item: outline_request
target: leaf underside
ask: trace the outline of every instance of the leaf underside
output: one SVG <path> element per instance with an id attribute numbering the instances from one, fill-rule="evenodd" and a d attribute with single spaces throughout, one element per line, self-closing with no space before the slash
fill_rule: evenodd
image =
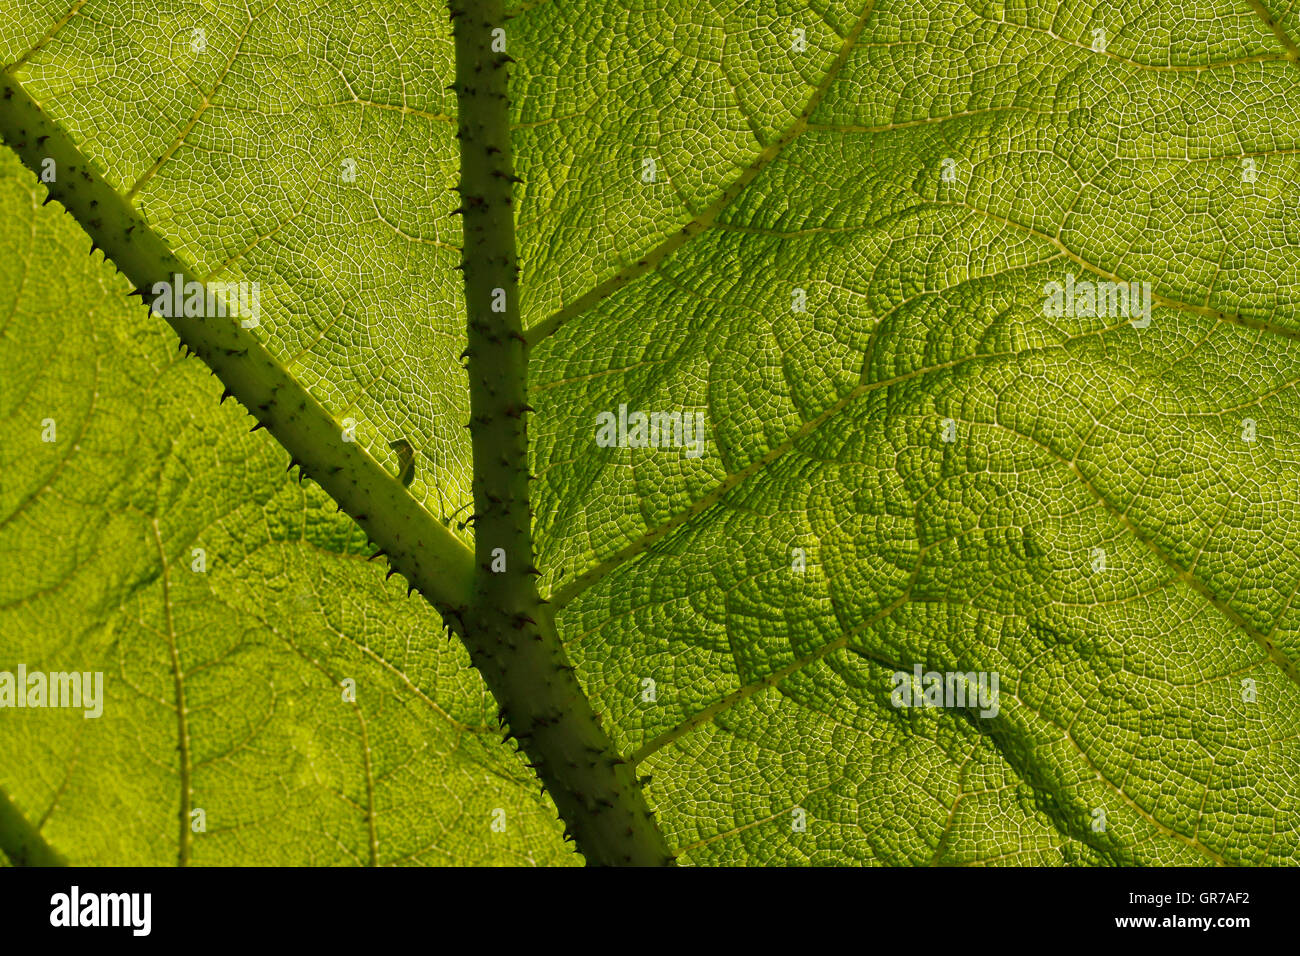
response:
<path id="1" fill-rule="evenodd" d="M 1293 345 L 1300 274 L 1297 16 L 1254 3 L 1074 5 L 1006 3 L 655 4 L 652 9 L 552 0 L 521 5 L 509 23 L 523 320 L 530 342 L 530 460 L 539 585 L 587 694 L 620 752 L 651 780 L 644 792 L 679 860 L 699 864 L 1296 864 L 1298 833 L 1300 446 Z M 0 418 L 0 669 L 103 670 L 108 695 L 102 719 L 56 710 L 0 711 L 0 792 L 52 851 L 75 863 L 578 863 L 533 775 L 499 740 L 494 704 L 433 611 L 367 561 L 364 536 L 316 487 L 283 474 L 284 454 L 188 359 L 77 227 L 7 150 L 0 157 Z M 5 12 L 0 62 L 196 275 L 260 282 L 263 345 L 393 475 L 402 436 L 416 449 L 411 494 L 467 544 L 471 479 L 460 251 L 451 30 L 424 5 L 154 5 L 143 21 L 118 0 L 57 0 Z M 595 416 L 620 408 L 704 414 L 706 450 L 596 447 Z M 891 706 L 892 673 L 924 670 L 998 673 L 1000 711 Z M 1082 279 L 1152 283 L 1152 320 L 1043 314 L 1045 283 Z M 194 808 L 206 812 L 206 833 L 185 826 Z"/>

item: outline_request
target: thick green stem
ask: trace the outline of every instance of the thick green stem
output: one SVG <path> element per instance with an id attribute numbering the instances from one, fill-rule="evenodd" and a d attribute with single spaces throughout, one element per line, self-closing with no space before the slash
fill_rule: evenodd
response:
<path id="1" fill-rule="evenodd" d="M 587 862 L 598 865 L 664 865 L 674 860 L 639 788 L 633 767 L 616 753 L 574 674 L 534 580 L 526 427 L 527 349 L 521 327 L 512 189 L 514 183 L 508 105 L 503 0 L 451 0 L 459 118 L 461 214 L 464 218 L 464 274 L 467 312 L 476 541 L 475 585 L 466 618 L 466 642 L 474 661 L 500 705 L 502 717 L 532 763 Z"/>
<path id="2" fill-rule="evenodd" d="M 410 496 L 400 481 L 372 459 L 358 443 L 345 440 L 341 425 L 283 368 L 238 318 L 224 315 L 187 315 L 183 314 L 164 316 L 188 349 L 210 367 L 234 398 L 289 452 L 301 475 L 314 480 L 359 524 L 413 589 L 418 589 L 454 627 L 468 602 L 474 563 L 469 550 Z M 0 73 L 0 136 L 36 175 L 51 167 L 55 178 L 46 184 L 51 199 L 57 199 L 76 219 L 113 264 L 134 283 L 142 302 L 152 302 L 156 284 L 175 286 L 196 280 L 129 202 L 119 194 L 85 158 L 70 137 L 48 117 L 9 72 Z"/>

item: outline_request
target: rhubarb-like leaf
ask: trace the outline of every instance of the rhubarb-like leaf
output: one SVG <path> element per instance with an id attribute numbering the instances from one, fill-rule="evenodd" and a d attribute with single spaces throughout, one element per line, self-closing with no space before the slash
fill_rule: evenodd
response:
<path id="1" fill-rule="evenodd" d="M 898 3 L 663 5 L 590 13 L 582 4 L 548 3 L 531 11 L 513 53 L 525 78 L 520 154 L 528 201 L 522 212 L 530 332 L 539 559 L 567 648 L 622 749 L 635 757 L 669 841 L 694 863 L 1276 864 L 1296 862 L 1300 634 L 1295 363 L 1300 257 L 1295 231 L 1298 64 L 1253 5 Z M 894 707 L 894 673 L 999 675 L 1000 709 Z M 704 413 L 705 447 L 596 447 L 601 414 Z M 1076 280 L 1151 283 L 1152 315 L 1048 315 L 1045 286 Z M 1300 37 L 1293 12 L 1279 32 Z"/>
<path id="2" fill-rule="evenodd" d="M 200 277 L 260 283 L 258 343 L 330 417 L 355 420 L 357 441 L 478 559 L 465 641 L 555 638 L 598 718 L 680 862 L 703 864 L 1295 864 L 1300 856 L 1300 649 L 1296 320 L 1300 17 L 1275 3 L 1065 5 L 897 0 L 791 4 L 524 2 L 482 42 L 509 61 L 513 151 L 473 153 L 457 130 L 494 128 L 484 87 L 458 87 L 447 11 L 411 3 L 248 7 L 60 0 L 18 9 L 0 28 L 0 66 L 160 241 Z M 364 561 L 363 534 L 312 485 L 288 484 L 279 451 L 195 364 L 175 359 L 174 334 L 139 307 L 58 207 L 35 209 L 44 190 L 8 156 L 1 167 L 0 412 L 9 426 L 0 491 L 0 669 L 105 670 L 106 715 L 0 710 L 0 830 L 12 855 L 54 853 L 74 862 L 554 862 L 573 859 L 530 771 L 497 741 L 496 711 L 435 614 Z M 538 590 L 489 577 L 514 548 L 535 549 Z M 570 829 L 599 819 L 601 804 L 557 798 Z M 509 542 L 499 557 L 470 512 Z M 527 414 L 527 458 L 520 431 L 488 427 Z M 514 222 L 523 272 L 513 299 Z M 206 833 L 182 825 L 202 807 Z M 337 685 L 356 674 L 356 703 Z"/>
<path id="3" fill-rule="evenodd" d="M 222 385 L 193 358 L 181 358 L 170 328 L 124 295 L 130 287 L 57 205 L 40 206 L 45 191 L 6 149 L 0 156 L 0 414 L 15 427 L 0 448 L 0 672 L 83 672 L 103 675 L 97 718 L 72 708 L 0 708 L 0 848 L 37 847 L 22 862 L 42 862 L 50 851 L 76 864 L 335 865 L 484 863 L 551 864 L 577 860 L 561 841 L 554 810 L 521 761 L 501 744 L 494 703 L 433 610 L 370 562 L 364 534 L 314 485 L 284 472 L 284 455 L 234 402 L 220 403 Z"/>

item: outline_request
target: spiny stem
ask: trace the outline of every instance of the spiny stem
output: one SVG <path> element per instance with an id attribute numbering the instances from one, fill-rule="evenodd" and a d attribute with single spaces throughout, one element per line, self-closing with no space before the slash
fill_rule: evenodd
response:
<path id="1" fill-rule="evenodd" d="M 468 320 L 468 364 L 474 473 L 475 581 L 465 621 L 465 640 L 474 661 L 500 705 L 503 718 L 550 793 L 577 846 L 590 865 L 665 865 L 674 859 L 639 788 L 633 767 L 620 758 L 598 721 L 566 657 L 534 579 L 526 419 L 527 348 L 522 334 L 512 193 L 514 181 L 508 109 L 508 54 L 501 49 L 505 22 L 503 0 L 452 0 L 460 147 L 460 210 L 464 225 L 463 269 Z"/>

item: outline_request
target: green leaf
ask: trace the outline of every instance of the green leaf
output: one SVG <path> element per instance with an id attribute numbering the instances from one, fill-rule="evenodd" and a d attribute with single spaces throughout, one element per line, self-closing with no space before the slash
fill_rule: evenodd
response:
<path id="1" fill-rule="evenodd" d="M 49 849 L 80 865 L 567 863 L 554 810 L 519 759 L 502 747 L 492 701 L 458 641 L 450 640 L 435 612 L 369 561 L 364 534 L 312 483 L 300 484 L 284 471 L 284 454 L 232 403 L 218 403 L 222 386 L 195 361 L 179 357 L 171 329 L 125 296 L 130 284 L 89 250 L 89 240 L 55 204 L 41 208 L 42 189 L 9 151 L 0 152 L 1 309 L 8 318 L 0 329 L 0 413 L 16 427 L 0 449 L 0 493 L 0 670 L 101 672 L 105 683 L 101 717 L 55 708 L 0 711 L 0 844 L 10 854 L 22 830 L 36 829 Z M 40 441 L 45 418 L 54 419 L 56 442 Z M 492 831 L 495 811 L 504 811 L 505 831 Z"/>
<path id="2" fill-rule="evenodd" d="M 331 421 L 356 420 L 358 443 L 397 487 L 389 514 L 430 515 L 478 558 L 464 639 L 472 649 L 489 631 L 484 588 L 550 608 L 521 628 L 570 663 L 615 751 L 634 766 L 659 827 L 681 862 L 700 864 L 1295 864 L 1300 856 L 1300 646 L 1296 322 L 1299 17 L 1272 5 L 925 3 L 520 3 L 508 24 L 515 214 L 484 218 L 488 242 L 517 243 L 524 274 L 504 321 L 529 341 L 461 377 L 467 324 L 491 318 L 485 273 L 512 263 L 464 244 L 453 184 L 488 167 L 461 163 L 451 34 L 443 11 L 405 3 L 285 10 L 163 5 L 144 18 L 116 0 L 20 9 L 0 31 L 0 64 L 105 182 L 192 274 L 260 283 L 259 347 Z M 174 332 L 123 297 L 130 289 L 8 152 L 0 165 L 0 411 L 11 433 L 0 449 L 0 669 L 103 670 L 109 691 L 102 719 L 54 709 L 0 712 L 0 845 L 12 860 L 32 838 L 73 863 L 566 862 L 555 806 L 572 829 L 597 819 L 597 809 L 541 796 L 531 770 L 500 744 L 494 703 L 436 613 L 366 562 L 365 534 L 313 484 L 291 482 L 275 446 L 195 363 L 177 358 Z M 491 500 L 490 443 L 504 472 L 538 476 L 515 503 L 535 516 L 507 529 L 540 571 L 535 591 L 504 586 L 483 567 L 496 542 L 466 517 Z M 997 706 L 895 706 L 896 675 L 997 675 Z M 1151 319 L 1050 307 L 1050 288 L 1076 281 L 1151 284 Z M 640 410 L 704 427 L 649 448 L 599 441 L 600 428 Z M 498 392 L 527 387 L 529 444 L 464 429 Z M 302 429 L 283 421 L 273 437 L 290 448 Z M 206 810 L 207 832 L 187 829 L 192 809 Z M 57 420 L 59 440 L 41 442 L 42 419 Z M 193 547 L 210 556 L 206 572 L 190 572 Z M 95 214 L 67 200 L 92 237 Z"/>
<path id="3" fill-rule="evenodd" d="M 533 354 L 537 539 L 564 641 L 622 750 L 635 756 L 669 840 L 690 863 L 1294 864 L 1300 727 L 1297 485 L 1294 298 L 1300 261 L 1294 229 L 1297 66 L 1249 6 L 1193 10 L 1180 5 L 855 4 L 813 10 L 673 4 L 591 18 L 579 6 L 551 3 L 533 11 L 516 51 L 535 110 L 566 117 L 520 134 L 529 202 L 522 217 Z M 1121 318 L 1045 318 L 1043 286 L 1066 275 L 1152 283 L 1157 305 L 1146 329 Z M 706 413 L 707 453 L 693 460 L 677 449 L 591 448 L 597 414 L 630 409 Z M 892 673 L 998 672 L 1000 713 L 891 706 Z M 536 92 L 559 63 L 573 96 L 559 109 Z M 638 181 L 643 158 L 657 160 L 657 182 Z M 1093 28 L 1107 31 L 1106 53 L 1092 51 Z M 806 53 L 791 51 L 794 28 L 805 29 Z M 1244 418 L 1257 421 L 1258 439 L 1242 441 Z M 1106 571 L 1092 572 L 1094 548 L 1105 551 Z"/>

